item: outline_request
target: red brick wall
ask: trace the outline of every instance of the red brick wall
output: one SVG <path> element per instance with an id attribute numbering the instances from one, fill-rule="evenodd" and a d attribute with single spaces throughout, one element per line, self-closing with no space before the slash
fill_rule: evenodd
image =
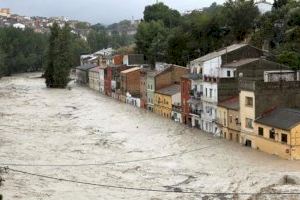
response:
<path id="1" fill-rule="evenodd" d="M 123 63 L 123 55 L 115 55 L 113 59 L 114 60 L 114 64 L 117 65 L 122 65 Z"/>
<path id="2" fill-rule="evenodd" d="M 111 96 L 111 88 L 112 72 L 112 68 L 110 67 L 109 67 L 105 68 L 105 70 L 106 76 L 104 77 L 105 81 L 104 87 L 104 91 L 107 96 Z"/>
<path id="3" fill-rule="evenodd" d="M 189 117 L 190 109 L 188 101 L 190 98 L 191 82 L 188 78 L 182 77 L 181 80 L 181 95 L 182 113 L 183 123 L 187 124 L 191 123 L 189 121 Z"/>
<path id="4" fill-rule="evenodd" d="M 140 95 L 140 70 L 136 70 L 125 74 L 121 73 L 121 90 L 123 95 L 126 95 L 126 92 L 128 92 L 132 95 L 136 95 L 134 96 Z"/>

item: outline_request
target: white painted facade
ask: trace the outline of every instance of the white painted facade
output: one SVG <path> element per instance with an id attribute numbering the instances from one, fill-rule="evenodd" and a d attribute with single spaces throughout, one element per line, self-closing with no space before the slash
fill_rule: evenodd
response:
<path id="1" fill-rule="evenodd" d="M 105 81 L 104 70 L 105 69 L 101 68 L 99 70 L 99 89 L 100 93 L 104 94 L 105 88 L 104 90 L 105 85 Z"/>
<path id="2" fill-rule="evenodd" d="M 192 61 L 190 67 L 190 74 L 198 75 L 202 76 L 198 79 L 192 80 L 192 91 L 194 94 L 194 99 L 191 105 L 192 126 L 200 128 L 200 129 L 210 133 L 217 134 L 218 130 L 216 122 L 217 116 L 218 94 L 218 78 L 234 78 L 235 74 L 236 68 L 225 68 L 221 67 L 222 63 L 222 56 L 218 56 L 205 61 Z M 201 103 L 197 103 L 199 99 Z"/>
<path id="3" fill-rule="evenodd" d="M 127 92 L 126 97 L 126 103 L 134 106 L 140 108 L 141 106 L 141 102 L 140 98 L 132 97 L 132 96 L 131 94 Z"/>

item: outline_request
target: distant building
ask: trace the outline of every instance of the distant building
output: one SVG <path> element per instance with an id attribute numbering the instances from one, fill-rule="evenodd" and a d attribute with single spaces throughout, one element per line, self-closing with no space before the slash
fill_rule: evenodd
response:
<path id="1" fill-rule="evenodd" d="M 191 125 L 190 107 L 189 104 L 191 89 L 191 81 L 189 75 L 185 75 L 181 77 L 181 97 L 182 115 L 182 121 L 184 124 Z"/>
<path id="2" fill-rule="evenodd" d="M 136 66 L 140 65 L 145 64 L 145 59 L 143 54 L 131 54 L 127 55 L 124 55 L 123 58 L 123 64 L 129 66 Z"/>
<path id="3" fill-rule="evenodd" d="M 179 116 L 172 116 L 173 108 L 173 106 L 180 106 L 181 104 L 180 85 L 172 85 L 168 87 L 166 87 L 164 88 L 156 91 L 154 97 L 154 113 L 156 113 L 164 117 L 169 118 L 176 117 L 176 120 L 180 120 L 181 122 L 181 112 L 175 112 L 179 114 Z"/>
<path id="4" fill-rule="evenodd" d="M 153 112 L 154 110 L 154 95 L 155 91 L 156 91 L 174 84 L 180 84 L 181 78 L 183 75 L 187 74 L 188 70 L 186 67 L 183 67 L 175 65 L 168 65 L 164 70 L 160 71 L 154 70 L 147 73 L 147 108 L 148 110 Z"/>
<path id="5" fill-rule="evenodd" d="M 99 92 L 100 90 L 100 77 L 99 70 L 100 72 L 100 67 L 96 67 L 89 69 L 89 86 L 90 88 Z"/>
<path id="6" fill-rule="evenodd" d="M 259 0 L 255 2 L 255 4 L 258 8 L 261 14 L 266 14 L 264 13 L 268 12 L 272 11 L 273 4 L 265 0 Z"/>
<path id="7" fill-rule="evenodd" d="M 221 102 L 218 104 L 217 123 L 220 127 L 221 131 L 221 136 L 226 139 L 228 140 L 235 141 L 240 144 L 240 123 L 239 100 L 239 96 L 236 96 Z"/>
<path id="8" fill-rule="evenodd" d="M 136 67 L 121 71 L 121 94 L 124 95 L 128 94 L 128 93 L 132 96 L 136 97 L 140 97 L 140 67 Z"/>
<path id="9" fill-rule="evenodd" d="M 5 17 L 10 17 L 11 13 L 10 14 L 10 9 L 8 8 L 0 8 L 0 16 Z"/>
<path id="10" fill-rule="evenodd" d="M 24 24 L 18 23 L 14 23 L 16 24 L 13 24 L 14 29 L 15 28 L 24 30 L 26 27 Z"/>
<path id="11" fill-rule="evenodd" d="M 91 65 L 85 65 L 76 67 L 76 81 L 78 84 L 87 85 L 89 82 L 89 71 L 92 67 L 93 68 L 97 66 L 93 65 L 89 64 Z"/>

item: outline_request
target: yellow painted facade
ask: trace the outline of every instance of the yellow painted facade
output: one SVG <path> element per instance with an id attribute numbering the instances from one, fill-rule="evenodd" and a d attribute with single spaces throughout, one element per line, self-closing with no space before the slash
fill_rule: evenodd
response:
<path id="1" fill-rule="evenodd" d="M 239 100 L 240 98 L 240 121 L 241 125 L 240 142 L 241 143 L 245 145 L 246 143 L 253 148 L 256 148 L 255 145 L 254 141 L 253 143 L 254 137 L 254 130 L 255 110 L 255 97 L 254 92 L 246 91 L 242 91 L 244 90 L 240 91 Z M 252 106 L 247 103 L 247 99 L 250 99 L 248 98 L 252 98 Z M 251 144 L 248 143 L 251 142 Z"/>
<path id="2" fill-rule="evenodd" d="M 256 148 L 257 149 L 269 154 L 276 155 L 282 158 L 292 160 L 296 160 L 300 159 L 300 124 L 289 131 L 280 129 L 275 129 L 277 128 L 272 129 L 272 127 L 257 123 L 255 123 L 255 134 L 252 138 Z M 275 132 L 274 137 L 274 139 L 270 138 L 270 131 L 274 131 Z M 263 131 L 263 135 L 259 135 L 259 129 L 260 127 Z M 283 141 L 283 135 L 287 135 L 286 140 Z"/>
<path id="3" fill-rule="evenodd" d="M 162 116 L 167 118 L 171 118 L 172 110 L 172 97 L 170 96 L 157 93 L 155 93 L 154 98 L 154 113 L 156 113 Z"/>
<path id="4" fill-rule="evenodd" d="M 240 120 L 239 119 L 239 111 L 226 108 L 219 106 L 218 105 L 217 113 L 218 111 L 218 115 L 217 119 L 218 125 L 222 133 L 221 136 L 225 139 L 239 143 L 240 143 L 240 125 L 238 124 Z"/>

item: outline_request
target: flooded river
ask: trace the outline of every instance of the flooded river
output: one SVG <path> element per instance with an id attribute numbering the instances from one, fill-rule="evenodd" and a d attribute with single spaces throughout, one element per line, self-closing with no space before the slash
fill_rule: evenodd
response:
<path id="1" fill-rule="evenodd" d="M 23 199 L 28 200 L 61 200 L 129 199 L 137 200 L 194 199 L 300 199 L 300 195 L 292 194 L 267 194 L 276 192 L 293 193 L 300 192 L 300 162 L 294 161 L 287 161 L 244 147 L 232 142 L 228 142 L 182 125 L 173 122 L 142 110 L 123 104 L 83 87 L 73 86 L 72 90 L 46 89 L 43 79 L 37 78 L 40 74 L 24 74 L 16 76 L 1 78 L 0 83 L 0 163 L 1 167 L 8 166 L 10 170 L 1 170 L 0 176 L 5 180 L 0 188 L 5 200 Z"/>

